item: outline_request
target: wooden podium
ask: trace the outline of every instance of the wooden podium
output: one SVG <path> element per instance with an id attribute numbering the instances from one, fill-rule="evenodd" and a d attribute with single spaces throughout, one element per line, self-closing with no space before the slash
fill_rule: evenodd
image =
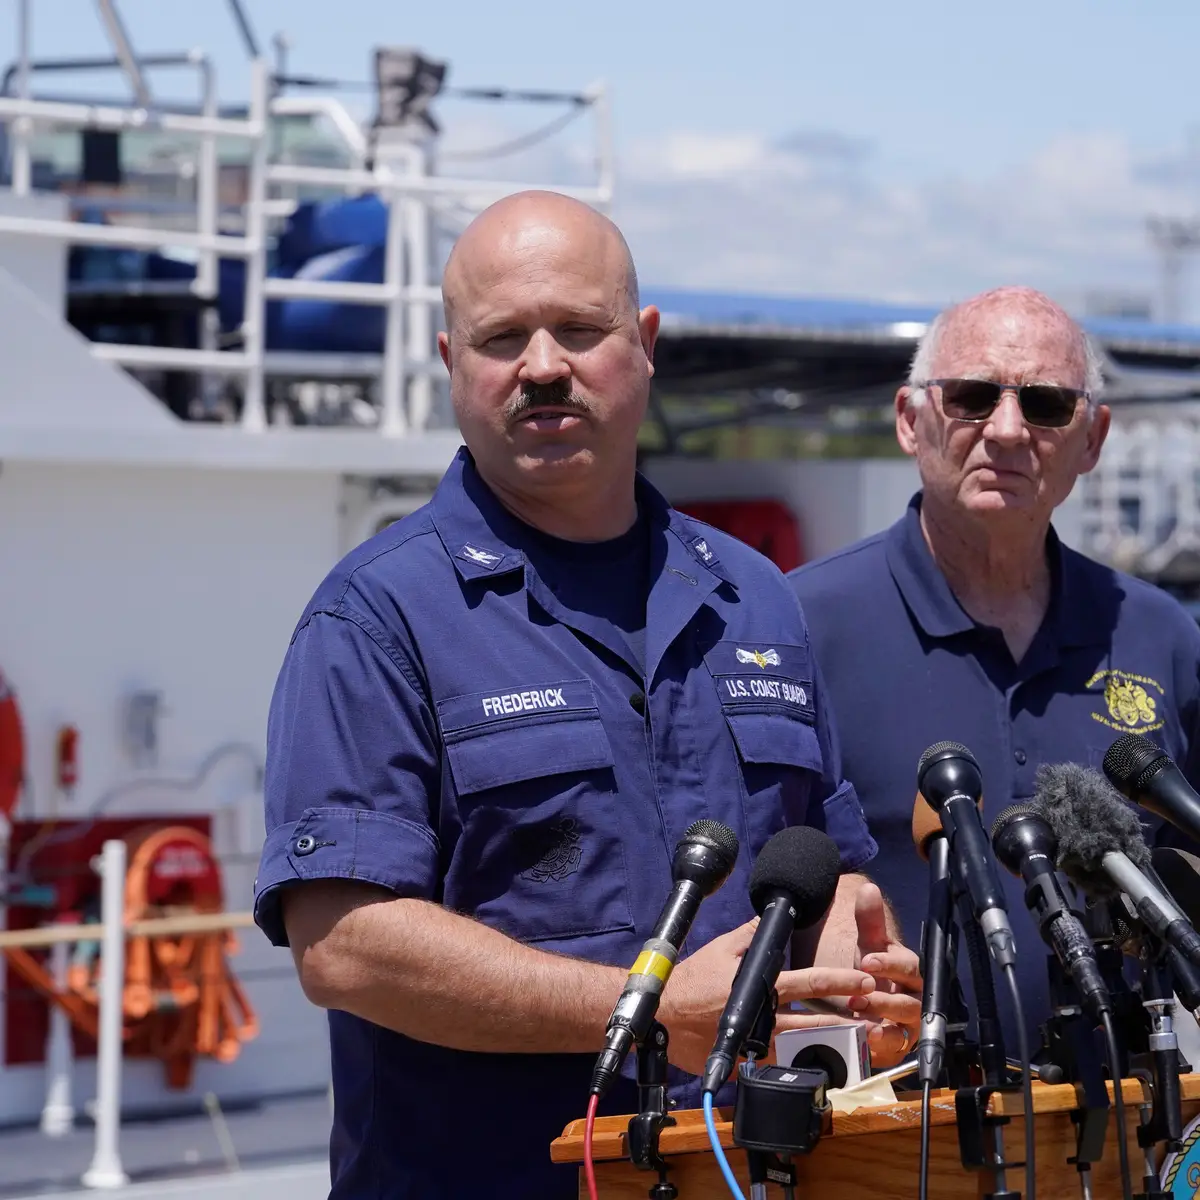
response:
<path id="1" fill-rule="evenodd" d="M 833 1115 L 813 1154 L 798 1159 L 797 1197 L 842 1200 L 916 1200 L 919 1165 L 920 1093 L 899 1093 L 895 1104 Z M 1069 1113 L 1078 1103 L 1073 1085 L 1051 1086 L 1033 1082 L 1038 1200 L 1071 1200 L 1082 1195 L 1078 1173 L 1067 1161 L 1075 1152 L 1075 1129 Z M 730 1200 L 731 1194 L 711 1151 L 701 1111 L 689 1110 L 675 1113 L 677 1124 L 662 1131 L 660 1147 L 681 1200 Z M 992 1172 L 965 1169 L 960 1160 L 953 1092 L 934 1092 L 931 1107 L 929 1200 L 975 1200 L 994 1186 Z M 592 1147 L 599 1200 L 645 1200 L 657 1174 L 638 1170 L 629 1162 L 625 1145 L 628 1116 L 597 1119 Z M 1095 1200 L 1121 1197 L 1115 1113 L 1111 1108 L 1103 1158 L 1092 1166 L 1091 1181 Z M 1125 1079 L 1121 1090 L 1126 1107 L 1131 1180 L 1135 1195 L 1141 1188 L 1143 1157 L 1135 1133 L 1146 1094 L 1139 1080 Z M 1023 1163 L 1025 1134 L 1020 1093 L 992 1096 L 990 1112 L 1013 1114 L 1003 1131 L 1006 1159 Z M 551 1147 L 552 1161 L 579 1164 L 579 1196 L 588 1197 L 582 1169 L 584 1120 L 571 1122 Z M 722 1108 L 715 1113 L 721 1144 L 746 1197 L 750 1196 L 745 1152 L 732 1145 L 732 1110 Z M 1200 1111 L 1200 1074 L 1181 1078 L 1184 1129 Z M 1023 1166 L 1008 1172 L 1007 1186 L 1025 1196 Z M 770 1195 L 782 1195 L 774 1184 Z"/>

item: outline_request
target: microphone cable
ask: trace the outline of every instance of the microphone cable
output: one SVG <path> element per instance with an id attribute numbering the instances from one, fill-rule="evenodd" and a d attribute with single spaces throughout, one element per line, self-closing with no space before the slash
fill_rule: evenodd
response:
<path id="1" fill-rule="evenodd" d="M 1124 1200 L 1132 1200 L 1132 1191 L 1123 1090 L 1120 1069 L 1120 1059 L 1115 1027 L 1111 1013 L 1105 1011 L 1102 1015 L 1105 1038 L 1107 1045 L 1113 1081 L 1114 1109 L 1118 1134 L 1118 1151 Z"/>
<path id="2" fill-rule="evenodd" d="M 734 1200 L 746 1200 L 728 1162 L 715 1127 L 713 1112 L 713 1093 L 706 1090 L 703 1094 L 703 1108 L 705 1124 L 714 1156 Z"/>
<path id="3" fill-rule="evenodd" d="M 1032 1091 L 1032 1071 L 1025 1017 L 1019 991 L 1015 968 L 1012 964 L 1008 964 L 1002 969 L 1008 984 L 1014 1007 L 1014 1015 L 1017 1031 L 1023 1093 L 1026 1195 L 1027 1200 L 1035 1200 L 1035 1127 Z"/>
<path id="4" fill-rule="evenodd" d="M 599 1095 L 594 1093 L 589 1098 L 586 1117 L 584 1136 L 584 1155 L 583 1164 L 589 1200 L 598 1200 L 598 1195 L 594 1169 L 593 1152 L 593 1145 L 594 1127 L 599 1100 Z"/>

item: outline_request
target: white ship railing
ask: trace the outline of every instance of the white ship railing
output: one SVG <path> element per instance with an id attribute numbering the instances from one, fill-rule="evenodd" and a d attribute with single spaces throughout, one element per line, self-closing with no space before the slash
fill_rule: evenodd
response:
<path id="1" fill-rule="evenodd" d="M 196 232 L 124 224 L 114 226 L 0 215 L 0 233 L 50 238 L 73 244 L 165 250 L 182 247 L 197 252 L 197 275 L 191 290 L 206 302 L 199 349 L 94 343 L 94 355 L 120 365 L 238 376 L 244 380 L 240 427 L 253 433 L 267 428 L 266 378 L 298 372 L 305 378 L 337 377 L 350 362 L 380 381 L 380 432 L 393 437 L 426 428 L 432 411 L 433 335 L 441 292 L 431 275 L 430 212 L 437 201 L 453 200 L 474 208 L 539 184 L 450 177 L 428 174 L 424 149 L 415 144 L 399 156 L 388 154 L 402 169 L 381 162 L 369 169 L 366 136 L 343 106 L 329 97 L 273 97 L 271 72 L 262 56 L 252 57 L 250 102 L 246 120 L 218 116 L 215 70 L 204 54 L 189 55 L 202 77 L 202 113 L 198 116 L 143 106 L 96 105 L 32 99 L 30 81 L 30 0 L 20 0 L 18 96 L 0 96 L 0 122 L 8 125 L 12 144 L 12 191 L 23 196 L 32 190 L 29 138 L 39 126 L 120 130 L 159 129 L 196 136 L 200 142 L 196 180 Z M 319 187 L 348 193 L 376 192 L 389 208 L 383 282 L 375 284 L 272 278 L 266 271 L 271 220 L 294 212 L 296 200 L 271 196 L 283 185 Z M 381 355 L 267 354 L 265 342 L 267 300 L 288 298 L 381 306 L 385 311 L 385 334 Z M 351 165 L 346 169 L 270 163 L 271 118 L 318 113 L 326 117 L 345 145 Z M 243 139 L 251 148 L 242 235 L 221 234 L 216 138 Z M 215 311 L 219 256 L 242 258 L 247 262 L 240 349 L 218 349 Z M 606 88 L 598 83 L 583 95 L 595 112 L 597 184 L 557 189 L 604 209 L 612 203 L 614 169 Z M 110 0 L 97 0 L 118 56 L 141 96 L 148 96 Z"/>
<path id="2" fill-rule="evenodd" d="M 1094 556 L 1136 573 L 1156 576 L 1181 554 L 1200 554 L 1200 411 L 1193 404 L 1178 404 L 1168 413 L 1158 412 L 1141 416 L 1117 413 L 1096 469 L 1081 478 L 1083 549 Z"/>
<path id="3" fill-rule="evenodd" d="M 100 923 L 51 925 L 23 930 L 0 930 L 0 953 L 6 948 L 45 948 L 81 942 L 100 942 L 100 978 L 98 992 L 97 1085 L 94 1114 L 95 1137 L 92 1161 L 80 1180 L 86 1188 L 109 1189 L 129 1183 L 120 1157 L 121 1082 L 123 1059 L 123 1009 L 125 978 L 125 940 L 132 937 L 190 933 L 208 933 L 254 926 L 251 912 L 201 913 L 125 922 L 126 844 L 122 839 L 107 839 L 92 865 L 101 878 Z M 51 1079 L 47 1091 L 47 1107 L 63 1103 Z"/>

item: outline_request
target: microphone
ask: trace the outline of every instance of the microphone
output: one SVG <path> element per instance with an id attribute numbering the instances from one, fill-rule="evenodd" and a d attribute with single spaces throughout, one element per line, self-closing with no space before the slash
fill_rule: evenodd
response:
<path id="1" fill-rule="evenodd" d="M 1143 872 L 1151 869 L 1151 858 L 1135 814 L 1098 772 L 1072 763 L 1041 765 L 1036 778 L 1036 792 L 1030 805 L 1048 821 L 1059 839 L 1059 866 L 1090 895 L 1105 896 L 1122 891 L 1130 898 L 1141 921 L 1150 931 L 1196 965 L 1200 965 L 1200 938 L 1170 897 Z"/>
<path id="2" fill-rule="evenodd" d="M 727 1080 L 764 1005 L 768 1004 L 794 930 L 807 928 L 820 920 L 829 908 L 836 893 L 841 871 L 840 854 L 834 841 L 821 831 L 805 825 L 783 828 L 765 844 L 756 861 L 750 879 L 750 899 L 760 921 L 732 983 L 730 994 L 719 1023 L 717 1037 L 705 1067 L 703 1091 L 715 1094 Z"/>
<path id="3" fill-rule="evenodd" d="M 1144 947 L 1152 957 L 1161 954 L 1174 990 L 1182 1004 L 1195 1018 L 1200 1009 L 1200 968 L 1194 965 L 1173 946 L 1162 947 L 1160 941 L 1148 934 L 1139 918 L 1134 914 L 1128 896 L 1119 896 L 1109 900 L 1110 925 L 1117 948 L 1126 955 L 1140 962 Z"/>
<path id="4" fill-rule="evenodd" d="M 1157 847 L 1150 852 L 1155 879 L 1161 883 L 1194 928 L 1200 915 L 1200 858 L 1174 847 Z M 1177 994 L 1184 1005 L 1195 1017 L 1200 1010 L 1200 967 L 1187 960 L 1172 946 L 1167 946 L 1165 955 L 1166 963 Z"/>
<path id="5" fill-rule="evenodd" d="M 927 918 L 922 928 L 920 958 L 923 987 L 920 1032 L 915 1049 L 920 1083 L 935 1085 L 940 1077 L 945 1056 L 954 969 L 953 952 L 953 892 L 949 874 L 949 844 L 937 816 L 921 794 L 917 794 L 912 817 L 912 837 L 918 855 L 931 864 Z"/>
<path id="6" fill-rule="evenodd" d="M 979 811 L 982 798 L 982 778 L 976 759 L 965 746 L 950 741 L 929 746 L 918 763 L 918 789 L 929 805 L 938 812 L 949 841 L 951 854 L 957 858 L 974 917 L 984 933 L 990 953 L 1000 968 L 1015 964 L 1016 954 L 1006 900 Z"/>
<path id="7" fill-rule="evenodd" d="M 1103 769 L 1110 782 L 1128 799 L 1170 823 L 1196 841 L 1200 841 L 1200 798 L 1172 759 L 1151 740 L 1141 735 L 1127 733 L 1113 742 L 1103 760 Z"/>
<path id="8" fill-rule="evenodd" d="M 1058 841 L 1050 824 L 1031 807 L 1018 804 L 1004 809 L 993 822 L 991 841 L 998 860 L 1014 875 L 1023 879 L 1026 885 L 1025 903 L 1036 919 L 1041 937 L 1051 948 L 1074 985 L 1085 1010 L 1096 1025 L 1103 1024 L 1104 1014 L 1113 1012 L 1113 1004 L 1102 975 L 1092 942 L 1078 914 L 1070 906 L 1056 873 Z"/>
<path id="9" fill-rule="evenodd" d="M 1195 926 L 1200 918 L 1200 858 L 1176 847 L 1159 847 L 1152 850 L 1151 859 L 1154 872 L 1187 918 Z"/>
<path id="10" fill-rule="evenodd" d="M 605 1047 L 594 1068 L 589 1094 L 604 1097 L 634 1043 L 640 1045 L 649 1032 L 658 1008 L 660 997 L 702 900 L 723 885 L 736 861 L 740 842 L 727 825 L 704 818 L 691 824 L 676 847 L 671 869 L 674 885 L 655 926 L 632 967 L 624 989 L 608 1021 Z"/>

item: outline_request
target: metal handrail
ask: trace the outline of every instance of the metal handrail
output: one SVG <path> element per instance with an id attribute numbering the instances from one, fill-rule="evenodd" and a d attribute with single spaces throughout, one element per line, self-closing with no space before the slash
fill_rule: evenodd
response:
<path id="1" fill-rule="evenodd" d="M 65 124 L 79 127 L 113 130 L 161 129 L 166 131 L 242 139 L 253 141 L 263 136 L 264 127 L 261 121 L 198 117 L 186 114 L 106 105 L 76 104 L 65 102 L 0 97 L 0 118 L 24 118 L 36 124 Z"/>
<path id="2" fill-rule="evenodd" d="M 96 0 L 97 7 L 117 57 L 133 88 L 135 98 L 141 107 L 148 108 L 153 102 L 138 59 L 131 44 L 123 21 L 117 12 L 115 0 Z"/>
<path id="3" fill-rule="evenodd" d="M 232 257 L 248 257 L 256 251 L 256 245 L 247 238 L 225 235 L 204 234 L 137 226 L 101 226 L 87 223 L 5 215 L 0 218 L 0 232 L 30 237 L 46 237 L 74 244 L 87 244 L 139 249 L 161 249 L 177 247 L 217 253 Z"/>
<path id="4" fill-rule="evenodd" d="M 198 253 L 193 293 L 203 300 L 200 350 L 94 342 L 94 356 L 128 367 L 156 367 L 244 377 L 241 428 L 254 432 L 266 429 L 265 380 L 285 358 L 292 365 L 298 356 L 265 353 L 265 307 L 268 299 L 306 299 L 381 306 L 386 311 L 383 354 L 350 356 L 364 364 L 376 362 L 381 396 L 380 430 L 390 437 L 425 428 L 432 408 L 434 306 L 441 304 L 441 291 L 430 275 L 430 205 L 441 199 L 479 207 L 512 192 L 540 185 L 431 175 L 426 147 L 393 148 L 393 162 L 368 168 L 368 140 L 343 106 L 331 97 L 274 97 L 268 66 L 260 54 L 251 59 L 251 100 L 246 119 L 219 116 L 213 64 L 202 54 L 148 56 L 137 60 L 132 78 L 140 78 L 137 66 L 194 64 L 202 74 L 203 100 L 201 115 L 143 107 L 33 99 L 30 94 L 28 0 L 21 0 L 19 96 L 0 95 L 0 122 L 14 127 L 13 190 L 20 194 L 31 187 L 27 134 L 35 127 L 50 125 L 119 130 L 158 129 L 199 137 L 195 233 L 123 223 L 118 226 L 0 215 L 0 233 L 52 238 L 74 244 L 166 250 L 185 247 Z M 368 284 L 267 277 L 267 247 L 271 219 L 292 213 L 297 201 L 271 197 L 272 185 L 316 186 L 351 194 L 368 192 L 379 196 L 388 209 L 383 282 Z M 328 118 L 349 152 L 350 168 L 327 168 L 270 162 L 270 117 L 320 113 Z M 243 236 L 221 234 L 216 139 L 220 136 L 249 142 L 250 162 Z M 244 307 L 240 349 L 218 350 L 217 323 L 218 257 L 246 259 Z M 595 111 L 598 138 L 596 186 L 556 189 L 605 210 L 613 197 L 613 158 L 606 89 L 597 83 L 584 94 Z M 114 60 L 79 60 L 82 68 L 129 67 L 120 44 Z M 323 375 L 347 355 L 313 354 L 314 374 Z"/>
<path id="5" fill-rule="evenodd" d="M 253 914 L 248 911 L 195 914 L 146 919 L 124 923 L 122 927 L 126 938 L 164 936 L 190 933 L 211 933 L 254 926 Z M 106 928 L 104 921 L 84 924 L 54 924 L 34 928 L 13 930 L 0 930 L 0 952 L 10 948 L 44 948 L 61 943 L 91 942 L 100 940 Z"/>

